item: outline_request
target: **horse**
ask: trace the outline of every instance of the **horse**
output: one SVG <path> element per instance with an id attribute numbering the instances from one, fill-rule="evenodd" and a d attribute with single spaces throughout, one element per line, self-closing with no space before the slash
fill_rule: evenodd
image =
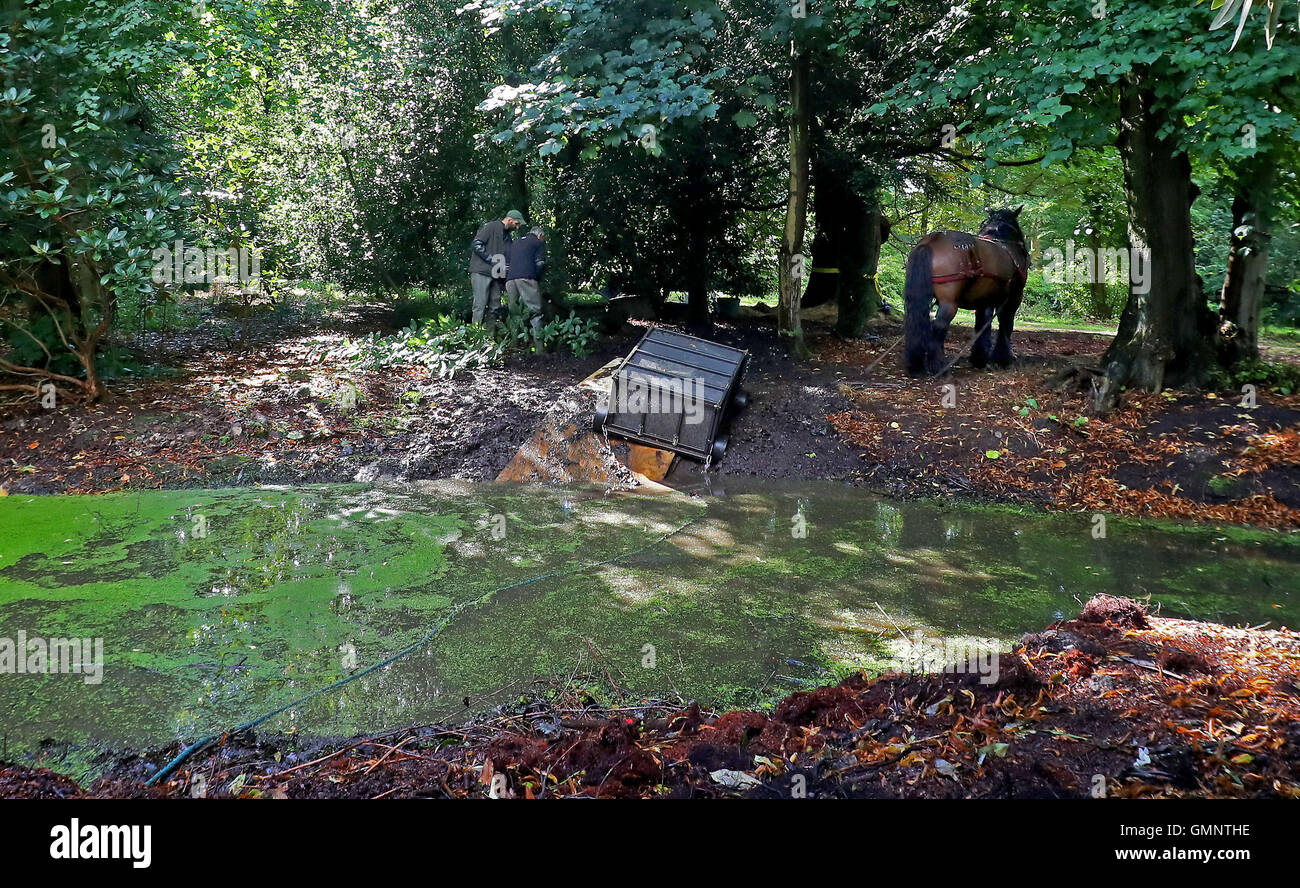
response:
<path id="1" fill-rule="evenodd" d="M 912 376 L 945 371 L 944 344 L 951 323 L 959 309 L 974 309 L 978 337 L 971 349 L 971 366 L 983 369 L 990 360 L 1004 370 L 1014 362 L 1011 344 L 1015 314 L 1021 303 L 1029 266 L 1029 251 L 1017 220 L 1024 207 L 992 211 L 976 235 L 948 230 L 934 232 L 921 239 L 908 256 L 905 281 L 904 368 Z M 990 351 L 991 325 L 995 311 L 999 322 L 997 341 Z M 938 303 L 932 320 L 931 303 Z"/>

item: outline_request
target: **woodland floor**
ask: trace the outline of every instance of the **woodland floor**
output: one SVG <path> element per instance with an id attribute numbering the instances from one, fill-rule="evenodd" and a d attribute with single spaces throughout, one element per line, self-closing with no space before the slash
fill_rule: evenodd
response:
<path id="1" fill-rule="evenodd" d="M 719 324 L 707 335 L 754 353 L 745 385 L 755 397 L 732 423 L 730 450 L 709 474 L 681 459 L 668 482 L 687 490 L 738 476 L 793 479 L 840 479 L 895 496 L 948 496 L 1136 516 L 1300 527 L 1300 394 L 1283 396 L 1261 386 L 1256 408 L 1242 408 L 1240 392 L 1167 391 L 1159 395 L 1129 393 L 1118 410 L 1104 417 L 1090 415 L 1087 391 L 1052 391 L 1046 379 L 1063 365 L 1095 361 L 1109 341 L 1104 334 L 1048 330 L 1020 331 L 1014 340 L 1019 363 L 1011 371 L 973 370 L 962 361 L 942 380 L 908 380 L 898 366 L 898 319 L 882 316 L 863 340 L 842 341 L 814 321 L 808 324 L 815 360 L 797 365 L 787 357 L 766 321 L 749 319 Z M 137 341 L 166 372 L 140 379 L 118 379 L 106 403 L 41 410 L 33 405 L 0 411 L 0 493 L 106 492 L 111 490 L 449 478 L 490 481 L 504 468 L 560 394 L 635 344 L 640 327 L 603 340 L 598 353 L 583 359 L 554 354 L 511 358 L 505 366 L 438 380 L 423 369 L 358 371 L 326 353 L 340 338 L 390 328 L 388 313 L 374 306 L 307 323 L 253 318 L 235 337 L 229 325 Z M 954 355 L 973 331 L 956 325 L 948 341 Z M 955 384 L 955 406 L 944 407 L 944 384 Z M 1300 352 L 1278 349 L 1272 359 L 1300 361 Z M 361 396 L 349 409 L 342 395 L 353 384 Z"/>
<path id="2" fill-rule="evenodd" d="M 1268 631 L 1160 618 L 1132 600 L 1098 595 L 1079 616 L 1022 639 L 987 681 L 974 674 L 853 676 L 836 686 L 792 694 L 767 714 L 740 710 L 719 714 L 646 700 L 595 705 L 583 678 L 566 681 L 461 727 L 429 726 L 313 746 L 286 736 L 236 737 L 188 762 L 166 785 L 147 789 L 142 783 L 172 749 L 126 760 L 87 788 L 44 769 L 0 766 L 0 797 L 483 797 L 491 790 L 508 797 L 888 797 L 1299 797 L 1300 793 L 1300 636 L 1286 630 Z"/>

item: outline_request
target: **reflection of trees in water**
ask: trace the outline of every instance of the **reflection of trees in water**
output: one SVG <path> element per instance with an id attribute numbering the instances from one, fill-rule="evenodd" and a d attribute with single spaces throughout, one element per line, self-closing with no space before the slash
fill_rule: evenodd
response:
<path id="1" fill-rule="evenodd" d="M 775 674 L 815 681 L 821 657 L 853 658 L 897 629 L 1011 638 L 1073 613 L 1097 591 L 1136 596 L 1153 593 L 1171 609 L 1230 622 L 1289 622 L 1288 579 L 1300 561 L 1296 547 L 1219 539 L 1212 529 L 1177 532 L 1111 521 L 1107 540 L 1093 540 L 1088 516 L 1029 515 L 943 503 L 886 501 L 851 490 L 765 488 L 761 491 L 708 502 L 708 514 L 676 539 L 619 562 L 614 569 L 530 585 L 499 597 L 490 609 L 465 611 L 435 647 L 312 703 L 296 722 L 279 718 L 273 731 L 295 724 L 350 732 L 455 713 L 465 693 L 479 706 L 487 692 L 546 671 L 569 670 L 591 640 L 640 693 L 754 693 Z M 334 490 L 230 495 L 196 492 L 148 532 L 148 541 L 123 543 L 122 524 L 86 540 L 116 547 L 103 572 L 112 579 L 126 561 L 151 562 L 152 572 L 139 580 L 140 597 L 84 612 L 70 602 L 51 603 L 47 610 L 69 628 L 102 624 L 169 665 L 131 669 L 125 687 L 157 704 L 149 714 L 126 701 L 116 724 L 171 736 L 181 727 L 236 723 L 379 660 L 420 637 L 442 611 L 429 604 L 431 591 L 460 600 L 502 584 L 611 557 L 647 545 L 701 508 L 682 499 L 574 494 L 571 489 L 468 489 L 461 499 Z M 499 544 L 484 536 L 478 554 L 451 554 L 446 575 L 432 574 L 431 550 L 443 529 L 459 525 L 466 540 L 478 540 L 480 516 L 506 514 L 508 534 Z M 58 572 L 82 569 L 47 559 L 30 563 L 69 587 L 106 579 Z M 58 700 L 36 715 L 71 725 L 84 711 Z M 22 601 L 27 610 L 7 609 L 0 623 L 14 627 L 16 613 L 37 624 L 47 611 Z M 639 662 L 646 642 L 658 647 L 658 672 L 645 673 Z M 211 520 L 204 538 L 181 538 L 200 511 Z M 248 655 L 248 670 L 171 668 L 175 661 L 230 667 Z M 797 514 L 807 520 L 807 538 L 790 533 Z"/>
<path id="2" fill-rule="evenodd" d="M 902 512 L 902 525 L 899 535 L 899 544 L 906 549 L 928 548 L 940 550 L 946 537 L 946 529 L 944 517 L 934 508 L 925 506 L 915 506 Z"/>
<path id="3" fill-rule="evenodd" d="M 875 518 L 882 544 L 891 546 L 902 545 L 902 533 L 904 525 L 904 511 L 882 500 L 875 503 Z"/>

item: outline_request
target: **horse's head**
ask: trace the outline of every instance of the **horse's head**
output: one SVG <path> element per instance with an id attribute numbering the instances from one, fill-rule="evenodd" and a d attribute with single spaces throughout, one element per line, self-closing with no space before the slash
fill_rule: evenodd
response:
<path id="1" fill-rule="evenodd" d="M 988 236 L 1002 241 L 1014 243 L 1023 247 L 1025 244 L 1024 237 L 1019 225 L 1018 218 L 1025 206 L 1021 206 L 1015 209 L 1000 209 L 991 211 L 987 219 L 981 227 L 978 233 L 982 236 Z"/>

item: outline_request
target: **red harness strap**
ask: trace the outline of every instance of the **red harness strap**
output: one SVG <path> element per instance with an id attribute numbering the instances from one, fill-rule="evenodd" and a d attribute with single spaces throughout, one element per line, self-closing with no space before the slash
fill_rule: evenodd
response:
<path id="1" fill-rule="evenodd" d="M 963 272 L 938 276 L 934 276 L 931 281 L 935 284 L 939 284 L 985 276 L 992 276 L 987 274 L 981 269 L 969 269 Z"/>

